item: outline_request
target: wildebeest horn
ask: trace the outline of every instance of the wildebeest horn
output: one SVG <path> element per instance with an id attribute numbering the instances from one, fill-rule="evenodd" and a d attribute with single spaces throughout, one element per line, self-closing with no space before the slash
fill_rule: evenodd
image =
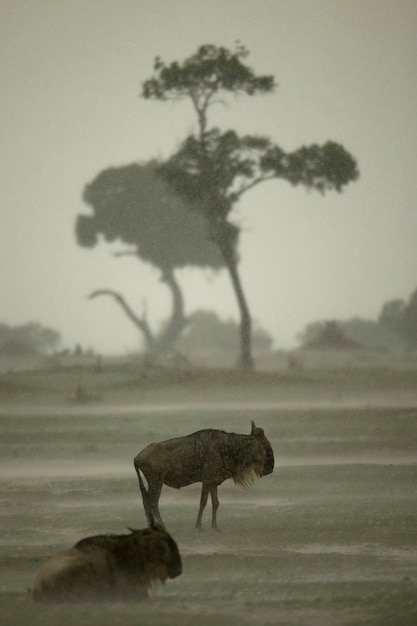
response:
<path id="1" fill-rule="evenodd" d="M 256 428 L 256 426 L 253 420 L 252 420 L 251 424 L 252 428 L 251 432 L 252 436 L 255 432 Z"/>

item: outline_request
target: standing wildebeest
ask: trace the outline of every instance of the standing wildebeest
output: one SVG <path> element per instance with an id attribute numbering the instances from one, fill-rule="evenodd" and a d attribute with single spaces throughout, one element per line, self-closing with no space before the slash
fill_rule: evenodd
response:
<path id="1" fill-rule="evenodd" d="M 158 505 L 162 485 L 178 488 L 197 482 L 202 482 L 202 488 L 199 512 L 196 523 L 196 528 L 201 528 L 202 515 L 210 492 L 212 504 L 212 527 L 217 530 L 216 514 L 219 504 L 216 488 L 226 479 L 233 478 L 234 482 L 242 486 L 249 486 L 256 478 L 272 473 L 274 466 L 274 457 L 272 448 L 262 428 L 257 428 L 252 420 L 251 435 L 231 433 L 213 429 L 205 429 L 186 436 L 150 444 L 135 457 L 134 464 L 137 473 L 144 506 L 148 521 L 153 518 L 163 525 Z M 145 476 L 148 485 L 146 489 L 141 473 Z"/>
<path id="2" fill-rule="evenodd" d="M 72 602 L 94 600 L 141 600 L 146 598 L 149 590 L 159 582 L 164 582 L 167 577 L 173 578 L 180 575 L 182 571 L 181 559 L 177 545 L 170 535 L 161 527 L 154 524 L 149 528 L 138 530 L 130 529 L 131 533 L 127 535 L 98 535 L 82 539 L 71 548 L 55 555 L 43 564 L 38 571 L 34 582 L 33 597 L 35 601 L 46 602 Z"/>

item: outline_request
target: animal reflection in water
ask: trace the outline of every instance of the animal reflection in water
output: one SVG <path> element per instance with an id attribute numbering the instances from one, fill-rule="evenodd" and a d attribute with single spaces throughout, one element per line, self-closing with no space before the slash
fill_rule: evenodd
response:
<path id="1" fill-rule="evenodd" d="M 159 500 L 163 484 L 177 489 L 197 482 L 202 482 L 201 501 L 196 523 L 196 527 L 200 529 L 202 524 L 202 516 L 210 492 L 212 504 L 212 528 L 218 529 L 216 516 L 219 503 L 217 492 L 218 486 L 228 478 L 232 478 L 237 485 L 249 486 L 258 478 L 272 473 L 274 466 L 274 456 L 272 448 L 262 429 L 257 427 L 253 421 L 250 435 L 231 433 L 213 429 L 205 429 L 186 436 L 150 444 L 135 457 L 134 464 L 137 473 L 144 506 L 148 520 L 154 519 L 163 526 L 163 522 L 159 510 Z M 142 477 L 146 478 L 147 488 Z"/>
<path id="2" fill-rule="evenodd" d="M 154 524 L 149 528 L 138 530 L 131 529 L 131 533 L 126 535 L 100 535 L 84 538 L 73 547 L 57 554 L 44 563 L 38 571 L 34 582 L 33 597 L 36 602 L 72 602 L 98 600 L 142 600 L 147 598 L 149 592 L 157 583 L 179 576 L 182 572 L 181 558 L 177 545 L 170 535 L 162 528 Z"/>

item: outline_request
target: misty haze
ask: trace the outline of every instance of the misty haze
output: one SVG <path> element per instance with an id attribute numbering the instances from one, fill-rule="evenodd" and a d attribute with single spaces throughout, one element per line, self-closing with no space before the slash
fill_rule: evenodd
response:
<path id="1" fill-rule="evenodd" d="M 414 170 L 417 154 L 415 1 L 378 0 L 346 3 L 323 0 L 196 1 L 132 0 L 0 0 L 3 93 L 1 103 L 3 197 L 1 215 L 0 410 L 1 485 L 0 618 L 9 624 L 148 624 L 152 626 L 234 624 L 410 625 L 417 622 L 416 480 L 417 476 L 417 184 Z"/>

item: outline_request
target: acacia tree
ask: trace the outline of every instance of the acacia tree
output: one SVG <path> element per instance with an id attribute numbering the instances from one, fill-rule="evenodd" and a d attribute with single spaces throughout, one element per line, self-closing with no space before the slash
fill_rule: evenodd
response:
<path id="1" fill-rule="evenodd" d="M 148 352 L 161 352 L 170 350 L 187 323 L 184 311 L 183 295 L 175 275 L 175 269 L 191 265 L 216 269 L 223 267 L 222 258 L 213 242 L 209 240 L 204 215 L 190 209 L 184 199 L 178 196 L 156 172 L 154 162 L 143 165 L 136 164 L 106 169 L 84 188 L 83 199 L 92 209 L 93 215 L 78 215 L 76 223 L 76 236 L 79 244 L 86 247 L 93 247 L 98 243 L 100 233 L 108 241 L 120 241 L 128 247 L 116 255 L 132 255 L 157 267 L 160 272 L 160 279 L 170 290 L 172 298 L 172 314 L 159 335 L 154 336 L 145 313 L 138 315 L 127 302 L 123 295 L 111 289 L 97 289 L 89 297 L 110 296 L 118 303 L 126 315 L 143 334 Z"/>
<path id="2" fill-rule="evenodd" d="M 193 105 L 197 118 L 197 132 L 184 139 L 177 153 L 159 167 L 159 171 L 176 191 L 193 203 L 193 209 L 206 217 L 210 237 L 219 249 L 231 279 L 240 311 L 240 331 L 241 365 L 245 368 L 253 367 L 251 348 L 251 317 L 238 270 L 237 247 L 240 229 L 231 219 L 231 212 L 242 195 L 259 184 L 274 179 L 285 179 L 293 185 L 302 185 L 324 193 L 328 190 L 341 191 L 344 186 L 358 177 L 356 161 L 341 145 L 330 141 L 322 145 L 304 146 L 293 152 L 286 153 L 268 138 L 248 135 L 241 138 L 233 129 L 222 133 L 217 127 L 208 128 L 208 112 L 210 107 L 229 95 L 251 95 L 271 93 L 276 87 L 273 76 L 257 76 L 243 61 L 249 53 L 243 46 L 237 45 L 234 51 L 212 45 L 203 45 L 193 55 L 181 63 L 176 62 L 166 65 L 158 56 L 155 60 L 153 77 L 143 83 L 143 98 L 163 101 L 188 99 Z"/>

